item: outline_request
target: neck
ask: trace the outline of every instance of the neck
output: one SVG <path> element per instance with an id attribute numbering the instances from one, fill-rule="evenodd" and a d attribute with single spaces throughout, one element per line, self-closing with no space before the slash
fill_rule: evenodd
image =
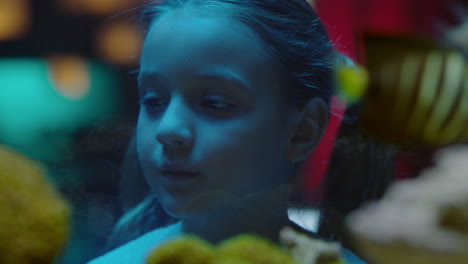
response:
<path id="1" fill-rule="evenodd" d="M 239 234 L 251 234 L 263 237 L 277 243 L 279 240 L 279 232 L 283 227 L 288 225 L 289 221 L 287 211 L 287 192 L 280 188 L 276 190 L 260 191 L 250 195 L 238 199 L 227 207 L 215 211 L 202 217 L 198 217 L 182 219 L 182 232 L 188 234 L 193 234 L 211 243 L 217 243 Z"/>

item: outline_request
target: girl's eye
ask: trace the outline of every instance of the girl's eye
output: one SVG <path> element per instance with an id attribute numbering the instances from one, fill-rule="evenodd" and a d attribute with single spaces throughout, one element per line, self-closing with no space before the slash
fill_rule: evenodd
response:
<path id="1" fill-rule="evenodd" d="M 165 102 L 160 98 L 156 96 L 150 96 L 140 99 L 139 104 L 149 108 L 153 108 L 161 106 L 165 104 Z"/>
<path id="2" fill-rule="evenodd" d="M 217 112 L 227 111 L 231 110 L 233 107 L 233 105 L 220 100 L 212 99 L 208 99 L 204 101 L 201 104 L 202 107 L 209 108 L 210 110 L 219 111 Z"/>

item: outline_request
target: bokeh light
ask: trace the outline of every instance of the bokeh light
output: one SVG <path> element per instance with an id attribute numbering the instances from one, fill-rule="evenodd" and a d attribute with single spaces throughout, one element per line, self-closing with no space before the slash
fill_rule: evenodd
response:
<path id="1" fill-rule="evenodd" d="M 90 75 L 85 60 L 77 56 L 53 56 L 48 59 L 48 70 L 49 78 L 55 90 L 60 94 L 67 98 L 77 100 L 86 96 L 89 92 L 91 84 Z"/>
<path id="2" fill-rule="evenodd" d="M 0 141 L 16 148 L 31 157 L 41 160 L 60 160 L 65 155 L 61 148 L 69 144 L 71 133 L 82 127 L 88 126 L 94 123 L 109 120 L 117 114 L 120 100 L 119 87 L 115 73 L 111 68 L 91 61 L 86 61 L 87 75 L 89 79 L 89 89 L 83 98 L 72 100 L 64 95 L 63 90 L 59 92 L 56 87 L 57 81 L 51 82 L 51 64 L 50 60 L 35 58 L 0 59 Z M 76 65 L 70 68 L 63 73 L 53 73 L 59 76 L 59 83 L 66 83 L 76 78 L 80 78 L 81 73 L 71 73 Z M 74 62 L 60 62 L 53 66 L 72 64 Z M 78 60 L 78 65 L 86 62 Z"/>
<path id="3" fill-rule="evenodd" d="M 84 13 L 96 15 L 113 15 L 119 12 L 124 11 L 133 7 L 137 1 L 133 0 L 57 0 L 58 3 L 65 9 L 70 12 L 75 13 Z"/>
<path id="4" fill-rule="evenodd" d="M 21 37 L 28 31 L 30 24 L 30 9 L 31 11 L 30 4 L 27 0 L 0 0 L 0 40 L 9 40 L 16 39 Z"/>
<path id="5" fill-rule="evenodd" d="M 96 33 L 96 48 L 99 55 L 104 59 L 112 63 L 120 65 L 133 65 L 137 63 L 142 44 L 143 44 L 143 34 L 135 24 L 123 22 L 117 22 L 109 24 L 105 24 L 98 29 Z"/>

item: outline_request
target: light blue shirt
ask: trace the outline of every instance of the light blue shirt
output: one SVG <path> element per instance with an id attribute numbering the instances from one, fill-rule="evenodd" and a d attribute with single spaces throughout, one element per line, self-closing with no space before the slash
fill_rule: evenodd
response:
<path id="1" fill-rule="evenodd" d="M 90 261 L 88 264 L 112 264 L 125 263 L 144 264 L 147 257 L 152 251 L 155 248 L 161 244 L 170 240 L 176 237 L 180 234 L 181 226 L 181 222 L 179 222 L 168 226 L 157 229 L 147 233 L 128 243 L 109 252 L 104 255 Z"/>
<path id="2" fill-rule="evenodd" d="M 353 253 L 351 251 L 344 248 L 342 248 L 341 253 L 341 255 L 345 261 L 346 264 L 366 264 L 366 263 Z"/>

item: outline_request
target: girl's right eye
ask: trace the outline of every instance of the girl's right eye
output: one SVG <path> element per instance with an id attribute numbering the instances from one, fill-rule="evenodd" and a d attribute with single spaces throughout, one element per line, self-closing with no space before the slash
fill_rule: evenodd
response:
<path id="1" fill-rule="evenodd" d="M 139 100 L 139 104 L 148 108 L 155 108 L 161 106 L 165 104 L 163 100 L 160 97 L 151 95 L 153 96 L 148 96 L 143 98 Z"/>

